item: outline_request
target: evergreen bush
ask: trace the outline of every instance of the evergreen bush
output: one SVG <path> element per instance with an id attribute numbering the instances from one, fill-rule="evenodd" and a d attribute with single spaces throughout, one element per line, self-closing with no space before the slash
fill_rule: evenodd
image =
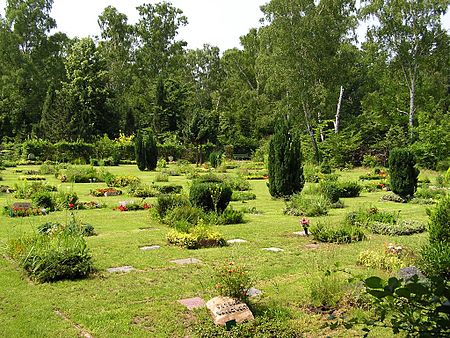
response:
<path id="1" fill-rule="evenodd" d="M 289 196 L 302 191 L 304 183 L 303 167 L 301 161 L 301 154 L 300 139 L 297 133 L 290 129 L 288 119 L 280 119 L 275 127 L 275 132 L 269 146 L 269 156 L 268 163 L 269 181 L 268 185 L 270 194 L 274 197 L 282 197 Z"/>
<path id="2" fill-rule="evenodd" d="M 218 213 L 222 213 L 226 208 L 231 200 L 232 192 L 231 188 L 227 185 L 222 182 L 205 182 L 200 180 L 196 180 L 192 185 L 190 191 L 189 198 L 192 204 L 197 207 L 201 208 L 205 211 L 214 211 Z"/>
<path id="3" fill-rule="evenodd" d="M 147 170 L 151 171 L 156 169 L 157 164 L 158 154 L 157 144 L 154 138 L 153 134 L 150 129 L 146 129 L 137 133 L 135 140 L 135 150 L 136 160 L 138 168 L 142 171 Z"/>
<path id="4" fill-rule="evenodd" d="M 433 210 L 428 213 L 430 213 L 429 228 L 430 243 L 436 243 L 440 242 L 445 243 L 450 243 L 450 197 L 448 194 L 446 197 L 442 198 Z"/>
<path id="5" fill-rule="evenodd" d="M 392 191 L 400 196 L 404 198 L 413 196 L 417 188 L 419 171 L 415 166 L 416 163 L 413 154 L 408 149 L 400 148 L 392 149 L 389 156 L 390 182 Z"/>

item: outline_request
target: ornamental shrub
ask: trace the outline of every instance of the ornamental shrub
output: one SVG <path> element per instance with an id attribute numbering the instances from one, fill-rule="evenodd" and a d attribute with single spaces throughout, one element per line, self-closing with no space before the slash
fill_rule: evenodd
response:
<path id="1" fill-rule="evenodd" d="M 231 200 L 232 192 L 231 188 L 227 185 L 222 182 L 206 182 L 199 180 L 195 180 L 190 189 L 189 198 L 191 203 L 195 206 L 201 208 L 206 212 L 210 211 L 214 211 L 218 213 L 222 213 L 226 208 Z"/>
<path id="2" fill-rule="evenodd" d="M 244 302 L 248 302 L 248 291 L 252 285 L 252 281 L 247 270 L 241 266 L 236 265 L 234 262 L 229 262 L 215 269 L 215 287 L 218 292 L 221 296 L 235 298 L 240 300 Z"/>
<path id="3" fill-rule="evenodd" d="M 340 188 L 337 182 L 329 181 L 321 181 L 319 184 L 319 193 L 320 193 L 325 197 L 332 203 L 335 203 L 339 201 L 340 193 Z"/>
<path id="4" fill-rule="evenodd" d="M 147 170 L 155 170 L 157 166 L 158 154 L 157 144 L 154 138 L 152 131 L 149 129 L 145 129 L 137 133 L 135 140 L 135 150 L 136 160 L 138 168 L 142 171 Z"/>
<path id="5" fill-rule="evenodd" d="M 162 194 L 158 196 L 156 206 L 155 204 L 155 209 L 157 214 L 160 219 L 164 219 L 168 212 L 173 209 L 180 206 L 185 206 L 189 205 L 189 201 L 187 197 L 181 195 L 169 194 Z"/>
<path id="6" fill-rule="evenodd" d="M 448 194 L 446 197 L 442 198 L 433 210 L 429 211 L 430 216 L 429 223 L 429 229 L 430 243 L 436 243 L 440 242 L 445 243 L 450 243 L 450 197 Z"/>
<path id="7" fill-rule="evenodd" d="M 342 244 L 340 243 L 349 243 L 362 240 L 366 238 L 366 237 L 361 227 L 352 225 L 345 225 L 335 226 L 328 223 L 318 223 L 310 226 L 310 232 L 315 240 L 322 242 Z"/>
<path id="8" fill-rule="evenodd" d="M 331 206 L 330 202 L 327 198 L 320 194 L 314 195 L 302 194 L 296 194 L 292 196 L 290 201 L 288 202 L 284 211 L 285 214 L 296 216 L 309 216 L 307 217 L 327 215 L 328 210 Z"/>
<path id="9" fill-rule="evenodd" d="M 419 171 L 415 166 L 416 163 L 413 154 L 408 149 L 400 148 L 392 149 L 389 156 L 390 182 L 392 191 L 404 198 L 413 196 L 417 188 Z"/>
<path id="10" fill-rule="evenodd" d="M 50 192 L 46 191 L 40 191 L 33 194 L 32 199 L 33 204 L 37 207 L 46 208 L 44 209 L 52 210 L 54 209 L 55 203 L 53 196 Z"/>
<path id="11" fill-rule="evenodd" d="M 215 152 L 210 153 L 209 157 L 209 161 L 212 167 L 215 168 L 216 168 L 220 166 L 222 162 L 222 152 L 218 151 L 213 151 Z"/>
<path id="12" fill-rule="evenodd" d="M 289 196 L 302 191 L 304 184 L 303 168 L 301 160 L 301 153 L 300 138 L 298 134 L 290 128 L 288 120 L 285 118 L 279 120 L 275 127 L 275 132 L 269 146 L 268 170 L 269 176 L 269 180 L 268 185 L 270 194 L 274 197 L 282 197 Z"/>

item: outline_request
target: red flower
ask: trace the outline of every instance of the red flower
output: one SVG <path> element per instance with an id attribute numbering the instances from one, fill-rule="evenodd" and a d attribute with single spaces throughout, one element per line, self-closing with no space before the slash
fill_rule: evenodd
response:
<path id="1" fill-rule="evenodd" d="M 69 209 L 73 209 L 75 205 L 73 203 L 69 203 L 68 207 L 69 205 Z"/>

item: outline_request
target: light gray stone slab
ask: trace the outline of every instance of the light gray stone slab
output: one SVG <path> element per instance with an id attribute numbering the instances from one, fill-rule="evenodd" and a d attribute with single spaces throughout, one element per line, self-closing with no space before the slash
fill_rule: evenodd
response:
<path id="1" fill-rule="evenodd" d="M 314 250 L 319 248 L 320 246 L 319 244 L 311 243 L 313 244 L 309 244 L 305 245 L 305 248 Z"/>
<path id="2" fill-rule="evenodd" d="M 185 258 L 187 259 L 182 259 L 172 260 L 169 262 L 181 265 L 191 264 L 195 264 L 203 262 L 202 261 L 198 259 L 194 258 Z"/>
<path id="3" fill-rule="evenodd" d="M 228 245 L 229 244 L 242 243 L 247 243 L 247 241 L 242 239 L 230 239 L 232 240 L 227 240 Z"/>
<path id="4" fill-rule="evenodd" d="M 263 248 L 262 250 L 273 252 L 283 252 L 284 250 L 280 248 L 272 247 L 268 248 Z"/>
<path id="5" fill-rule="evenodd" d="M 160 246 L 156 245 L 152 246 L 144 246 L 140 248 L 141 250 L 146 251 L 156 250 L 160 249 Z"/>
<path id="6" fill-rule="evenodd" d="M 303 231 L 299 231 L 297 232 L 293 232 L 294 235 L 301 236 L 307 236 L 305 232 Z"/>
<path id="7" fill-rule="evenodd" d="M 198 297 L 193 297 L 195 298 L 190 298 L 186 299 L 178 300 L 178 302 L 185 306 L 190 310 L 197 308 L 200 308 L 205 306 L 205 302 L 202 298 Z"/>
<path id="8" fill-rule="evenodd" d="M 135 268 L 131 266 L 122 266 L 120 267 L 116 267 L 107 269 L 108 272 L 113 273 L 117 273 L 122 272 L 126 273 L 135 270 Z"/>
<path id="9" fill-rule="evenodd" d="M 213 320 L 216 325 L 220 325 L 224 326 L 228 322 L 234 320 L 238 324 L 247 321 L 254 320 L 254 316 L 246 304 L 236 299 L 228 297 L 215 297 L 207 302 L 206 306 L 212 314 Z"/>

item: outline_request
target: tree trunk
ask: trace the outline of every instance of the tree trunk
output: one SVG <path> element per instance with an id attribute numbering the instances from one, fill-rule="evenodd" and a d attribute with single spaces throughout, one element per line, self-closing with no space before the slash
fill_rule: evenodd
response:
<path id="1" fill-rule="evenodd" d="M 340 93 L 338 101 L 336 113 L 334 125 L 335 127 L 335 133 L 337 133 L 339 132 L 340 122 L 340 112 L 342 100 L 344 89 L 342 85 L 340 88 Z"/>
<path id="2" fill-rule="evenodd" d="M 410 101 L 409 118 L 410 138 L 412 140 L 414 135 L 413 134 L 414 121 L 415 109 L 415 77 L 414 75 L 411 79 L 410 94 Z"/>
<path id="3" fill-rule="evenodd" d="M 315 136 L 314 132 L 310 124 L 308 115 L 309 115 L 306 105 L 303 102 L 303 108 L 307 130 L 311 138 L 312 145 L 313 147 L 316 160 L 317 164 L 321 163 L 320 162 L 320 155 L 319 150 Z"/>

